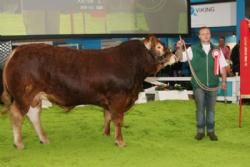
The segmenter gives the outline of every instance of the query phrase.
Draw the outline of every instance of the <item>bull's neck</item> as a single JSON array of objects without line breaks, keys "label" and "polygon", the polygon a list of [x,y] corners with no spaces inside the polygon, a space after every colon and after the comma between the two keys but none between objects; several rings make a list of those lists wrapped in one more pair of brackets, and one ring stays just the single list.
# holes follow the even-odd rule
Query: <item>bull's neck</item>
[{"label": "bull's neck", "polygon": [[148,50],[147,49],[146,58],[147,56],[146,62],[144,66],[144,70],[146,74],[146,76],[152,75],[157,73],[158,72],[157,68],[159,63],[158,62],[154,55]]}]

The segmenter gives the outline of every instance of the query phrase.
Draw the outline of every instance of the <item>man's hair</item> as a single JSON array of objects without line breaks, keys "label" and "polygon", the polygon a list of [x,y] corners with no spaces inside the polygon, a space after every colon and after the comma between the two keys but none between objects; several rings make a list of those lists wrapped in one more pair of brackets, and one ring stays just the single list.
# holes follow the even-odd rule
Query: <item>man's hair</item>
[{"label": "man's hair", "polygon": [[219,39],[223,39],[225,42],[225,37],[224,36],[220,36]]},{"label": "man's hair", "polygon": [[198,35],[199,35],[201,30],[207,29],[207,30],[211,31],[209,27],[205,26],[203,26],[199,28]]}]

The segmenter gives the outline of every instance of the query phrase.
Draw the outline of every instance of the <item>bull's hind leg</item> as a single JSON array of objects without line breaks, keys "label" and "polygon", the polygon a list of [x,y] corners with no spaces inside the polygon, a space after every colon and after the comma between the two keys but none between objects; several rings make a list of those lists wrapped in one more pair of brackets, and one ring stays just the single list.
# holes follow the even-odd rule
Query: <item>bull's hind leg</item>
[{"label": "bull's hind leg", "polygon": [[27,114],[27,116],[32,124],[32,125],[36,132],[39,138],[41,144],[49,144],[49,141],[46,134],[43,129],[41,125],[40,115],[41,107],[39,106],[33,107],[31,105]]},{"label": "bull's hind leg", "polygon": [[49,141],[46,134],[43,129],[41,125],[40,112],[41,112],[42,100],[45,99],[46,99],[46,94],[43,92],[39,92],[39,93],[35,95],[33,99],[31,101],[31,107],[30,105],[29,109],[27,113],[27,116],[29,119],[40,140],[40,143],[43,144],[48,144],[49,142]]},{"label": "bull's hind leg", "polygon": [[20,110],[17,105],[15,101],[11,104],[10,109],[10,113],[11,119],[13,130],[14,141],[14,145],[15,145],[17,149],[23,149],[24,147],[24,145],[22,141],[22,124],[24,116],[22,115]]},{"label": "bull's hind leg", "polygon": [[108,110],[104,110],[104,125],[103,134],[106,136],[110,136],[110,128],[111,118],[111,114]]}]

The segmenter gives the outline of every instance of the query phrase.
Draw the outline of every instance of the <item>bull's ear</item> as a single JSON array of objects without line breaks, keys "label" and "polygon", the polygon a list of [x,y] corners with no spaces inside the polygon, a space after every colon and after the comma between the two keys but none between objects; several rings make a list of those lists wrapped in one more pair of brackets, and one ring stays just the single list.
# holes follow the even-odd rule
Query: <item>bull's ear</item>
[{"label": "bull's ear", "polygon": [[150,50],[152,47],[153,46],[157,43],[158,39],[153,35],[148,35],[144,40],[144,44],[147,49]]},{"label": "bull's ear", "polygon": [[144,44],[147,49],[150,50],[151,50],[152,45],[151,41],[150,41],[145,38],[144,40]]}]

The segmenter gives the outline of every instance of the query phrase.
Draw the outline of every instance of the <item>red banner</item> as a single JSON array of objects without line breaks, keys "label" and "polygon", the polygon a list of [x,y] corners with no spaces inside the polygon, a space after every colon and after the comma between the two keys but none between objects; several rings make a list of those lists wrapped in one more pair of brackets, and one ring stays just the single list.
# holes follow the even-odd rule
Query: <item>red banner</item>
[{"label": "red banner", "polygon": [[250,33],[249,20],[245,19],[241,21],[240,26],[240,92],[241,96],[249,96],[250,98]]}]

